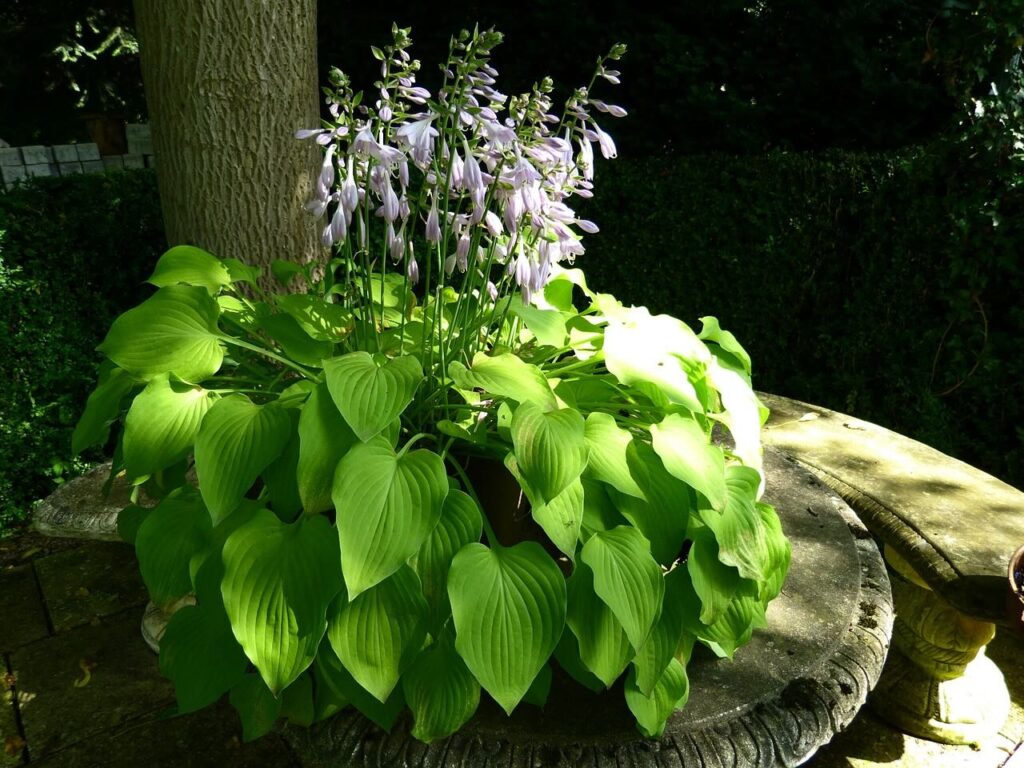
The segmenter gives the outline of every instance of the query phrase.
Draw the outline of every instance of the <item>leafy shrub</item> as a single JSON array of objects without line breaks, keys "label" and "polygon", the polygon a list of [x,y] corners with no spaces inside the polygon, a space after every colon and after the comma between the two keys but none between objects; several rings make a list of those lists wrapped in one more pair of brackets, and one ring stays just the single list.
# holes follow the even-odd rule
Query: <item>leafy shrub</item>
[{"label": "leafy shrub", "polygon": [[32,501],[46,495],[76,468],[71,461],[70,433],[95,378],[95,348],[114,316],[143,298],[142,282],[164,245],[154,174],[149,170],[54,179],[38,179],[0,196],[0,377],[5,383],[5,395],[0,401],[0,528],[24,517]]}]

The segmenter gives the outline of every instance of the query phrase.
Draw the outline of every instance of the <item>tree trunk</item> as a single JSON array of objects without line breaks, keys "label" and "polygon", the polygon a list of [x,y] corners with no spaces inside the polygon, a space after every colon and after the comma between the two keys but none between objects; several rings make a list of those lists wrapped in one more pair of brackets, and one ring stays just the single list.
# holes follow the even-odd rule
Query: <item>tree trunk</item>
[{"label": "tree trunk", "polygon": [[134,0],[145,92],[149,111],[164,222],[169,244],[194,244],[222,257],[233,257],[250,264],[268,266],[276,259],[305,263],[324,259],[314,219],[302,207],[311,197],[319,160],[315,144],[294,139],[297,128],[317,127],[316,0],[233,0]]}]

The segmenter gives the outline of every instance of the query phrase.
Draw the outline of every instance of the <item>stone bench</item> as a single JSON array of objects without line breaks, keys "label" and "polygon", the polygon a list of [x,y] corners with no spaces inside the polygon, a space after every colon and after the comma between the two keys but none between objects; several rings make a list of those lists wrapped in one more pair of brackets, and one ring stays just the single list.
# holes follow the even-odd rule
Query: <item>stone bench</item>
[{"label": "stone bench", "polygon": [[1000,624],[1010,624],[1005,611],[1007,565],[1012,554],[1024,541],[1024,494],[993,477],[925,445],[874,424],[811,404],[762,393],[759,397],[772,412],[763,432],[764,443],[777,447],[808,468],[842,496],[884,546],[886,558],[894,574],[892,590],[897,615],[891,652],[871,706],[892,724],[911,734],[949,743],[977,744],[996,733],[1008,714],[1010,700],[1002,674],[983,652]]}]

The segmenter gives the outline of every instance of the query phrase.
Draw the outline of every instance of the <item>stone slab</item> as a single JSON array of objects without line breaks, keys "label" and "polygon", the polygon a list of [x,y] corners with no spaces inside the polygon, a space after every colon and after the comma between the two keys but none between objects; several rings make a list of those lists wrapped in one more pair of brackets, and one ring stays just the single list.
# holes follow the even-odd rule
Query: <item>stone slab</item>
[{"label": "stone slab", "polygon": [[53,164],[46,163],[42,164],[25,165],[25,168],[27,176],[32,178],[41,177],[49,177],[57,175],[57,167]]},{"label": "stone slab", "polygon": [[83,173],[83,166],[81,162],[76,161],[72,162],[63,162],[59,163],[59,172],[62,177],[66,176],[75,175]]},{"label": "stone slab", "polygon": [[70,145],[54,145],[53,151],[56,162],[60,163],[77,162],[79,161],[76,145],[68,144]]},{"label": "stone slab", "polygon": [[969,465],[918,442],[874,424],[838,412],[778,396],[762,394],[762,401],[773,411],[763,432],[764,441],[785,451],[826,479],[853,506],[872,532],[898,551],[927,583],[956,609],[976,618],[999,623],[1005,621],[1004,600],[1007,564],[1014,550],[1024,542],[1024,493]]},{"label": "stone slab", "polygon": [[99,161],[101,158],[98,147],[95,143],[82,143],[76,145],[77,155],[77,159],[81,161]]},{"label": "stone slab", "polygon": [[145,167],[144,157],[140,154],[137,155],[133,154],[127,154],[123,156],[124,169],[136,169]]},{"label": "stone slab", "polygon": [[[153,718],[173,705],[173,687],[159,675],[157,659],[141,639],[139,632],[139,610],[129,609],[95,626],[87,626],[28,645],[11,655],[10,662],[22,693],[21,716],[31,761],[41,760],[62,749],[112,730]],[[87,676],[82,667],[91,668]]]},{"label": "stone slab", "polygon": [[89,160],[81,162],[84,173],[101,173],[105,170],[105,166],[101,159],[94,160]]},{"label": "stone slab", "polygon": [[23,159],[25,165],[46,164],[52,163],[54,159],[52,151],[49,147],[38,145],[32,145],[30,146],[25,146],[21,148]]},{"label": "stone slab", "polygon": [[242,743],[238,716],[226,701],[222,700],[218,705],[184,716],[153,720],[96,735],[89,739],[55,753],[51,757],[31,764],[49,768],[177,768],[184,766],[198,766],[252,768],[271,766],[286,768],[299,765],[279,735],[272,733],[254,742]]},{"label": "stone slab", "polygon": [[32,565],[27,564],[3,568],[0,573],[0,652],[8,652],[34,641],[48,636],[46,617]]},{"label": "stone slab", "polygon": [[33,527],[40,533],[50,536],[120,541],[116,528],[116,523],[118,512],[130,503],[130,485],[122,478],[116,478],[108,495],[104,496],[103,489],[112,467],[107,463],[98,466],[83,475],[65,483],[32,510],[31,517]]},{"label": "stone slab", "polygon": [[[11,768],[22,765],[22,757],[24,750],[20,746],[23,740],[17,726],[14,698],[17,693],[16,689],[9,686],[7,680],[0,680],[0,768]],[[7,674],[6,660],[4,657],[0,657],[0,677]]]},{"label": "stone slab", "polygon": [[24,165],[20,148],[15,148],[5,147],[0,149],[0,166],[15,166]]},{"label": "stone slab", "polygon": [[11,187],[16,181],[25,180],[28,176],[24,165],[6,165],[0,167],[0,174],[6,186]]},{"label": "stone slab", "polygon": [[124,168],[123,157],[119,155],[111,155],[102,157],[102,163],[105,170],[120,170]]},{"label": "stone slab", "polygon": [[140,575],[132,546],[123,543],[103,542],[90,542],[78,548],[41,558],[34,563],[54,630],[60,633],[116,613],[131,605],[139,608],[137,619],[141,619],[141,609],[148,599]]}]

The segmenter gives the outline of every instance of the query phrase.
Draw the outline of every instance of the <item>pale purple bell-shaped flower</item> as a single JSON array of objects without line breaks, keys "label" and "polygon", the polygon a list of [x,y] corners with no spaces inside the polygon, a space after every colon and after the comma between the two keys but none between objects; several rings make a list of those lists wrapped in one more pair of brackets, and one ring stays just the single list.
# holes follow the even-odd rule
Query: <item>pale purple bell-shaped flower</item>
[{"label": "pale purple bell-shaped flower", "polygon": [[405,250],[405,243],[402,235],[398,233],[392,240],[390,246],[390,254],[393,262],[398,262],[403,258]]},{"label": "pale purple bell-shaped flower", "polygon": [[431,124],[435,115],[430,115],[425,118],[400,126],[395,134],[398,140],[408,146],[413,160],[419,167],[424,168],[430,164],[433,150],[434,139],[439,135],[437,129],[433,128]]},{"label": "pale purple bell-shaped flower", "polygon": [[580,149],[579,164],[583,171],[584,180],[593,180],[594,171],[593,173],[594,159],[593,150],[591,142],[585,138],[581,138],[579,143]]},{"label": "pale purple bell-shaped flower", "polygon": [[499,237],[502,232],[501,220],[493,211],[489,210],[485,214],[483,220],[488,232],[494,237]]},{"label": "pale purple bell-shaped flower", "polygon": [[593,234],[599,232],[599,228],[593,221],[582,219],[578,219],[575,223],[582,230],[587,233]]},{"label": "pale purple bell-shaped flower", "polygon": [[598,126],[594,123],[594,129],[598,136],[598,140],[602,155],[606,159],[611,159],[617,157],[617,151],[612,137]]},{"label": "pale purple bell-shaped flower", "polygon": [[332,224],[330,222],[322,229],[321,242],[324,247],[330,248],[333,243]]},{"label": "pale purple bell-shaped flower", "polygon": [[436,195],[431,195],[431,206],[427,216],[425,237],[428,242],[435,243],[441,241],[441,233],[438,220],[438,209]]},{"label": "pale purple bell-shaped flower", "polygon": [[349,156],[347,164],[347,175],[345,180],[342,184],[340,192],[340,202],[350,217],[357,207],[359,202],[359,190],[355,181],[354,174],[354,161],[352,156]]},{"label": "pale purple bell-shaped flower", "polygon": [[312,214],[315,218],[319,218],[323,216],[327,208],[329,201],[327,198],[322,200],[318,198],[311,201],[304,206],[306,210]]},{"label": "pale purple bell-shaped flower", "polygon": [[459,269],[463,273],[467,271],[468,267],[468,255],[470,247],[470,236],[466,233],[462,233],[458,240],[456,248],[456,262]]},{"label": "pale purple bell-shaped flower", "polygon": [[335,243],[340,243],[344,242],[347,236],[348,223],[345,208],[339,204],[336,209],[332,217],[330,225],[332,238]]},{"label": "pale purple bell-shaped flower", "polygon": [[450,277],[454,271],[456,264],[456,255],[451,253],[445,260],[444,265],[444,269],[446,276]]},{"label": "pale purple bell-shaped flower", "polygon": [[411,257],[407,266],[407,276],[411,283],[417,284],[419,280],[419,268],[415,257]]},{"label": "pale purple bell-shaped flower", "polygon": [[486,291],[492,302],[497,301],[498,296],[498,292],[497,288],[493,282],[488,281],[486,285]]},{"label": "pale purple bell-shaped flower", "polygon": [[327,133],[327,129],[300,129],[295,132],[294,137],[299,140],[303,140],[326,133]]},{"label": "pale purple bell-shaped flower", "polygon": [[384,218],[389,222],[393,222],[399,218],[400,210],[399,200],[396,193],[392,187],[389,179],[385,179],[382,198],[382,210]]}]

